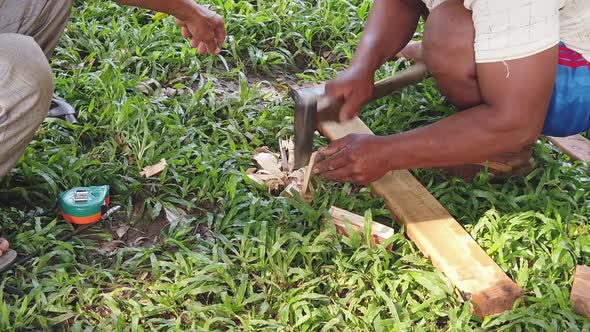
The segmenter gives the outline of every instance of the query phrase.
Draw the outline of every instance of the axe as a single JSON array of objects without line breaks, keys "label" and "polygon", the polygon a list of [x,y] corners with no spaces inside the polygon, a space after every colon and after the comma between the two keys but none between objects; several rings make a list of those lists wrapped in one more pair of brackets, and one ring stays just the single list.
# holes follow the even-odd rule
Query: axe
[{"label": "axe", "polygon": [[[313,149],[313,138],[319,122],[339,122],[339,112],[343,104],[342,100],[332,98],[324,94],[324,87],[313,87],[311,88],[290,89],[289,96],[294,100],[295,108],[294,140],[295,164],[295,170],[308,165]],[[428,74],[426,66],[422,63],[418,63],[388,78],[376,82],[373,90],[373,94],[367,103],[384,97],[399,89],[415,84],[423,80]]]}]

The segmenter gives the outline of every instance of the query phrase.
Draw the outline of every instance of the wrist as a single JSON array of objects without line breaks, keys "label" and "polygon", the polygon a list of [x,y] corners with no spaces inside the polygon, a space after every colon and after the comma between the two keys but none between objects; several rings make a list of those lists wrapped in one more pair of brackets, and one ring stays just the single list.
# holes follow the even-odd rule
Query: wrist
[{"label": "wrist", "polygon": [[386,165],[388,171],[397,170],[401,169],[401,165],[400,160],[404,160],[408,156],[404,156],[400,148],[401,147],[401,143],[398,135],[389,135],[387,136],[383,136],[382,149],[384,156],[385,161],[383,161]]},{"label": "wrist", "polygon": [[173,16],[183,21],[187,21],[195,18],[196,17],[201,18],[205,18],[207,9],[199,5],[192,0],[182,0],[178,2],[182,3],[181,4],[178,9],[176,13],[172,13]]}]

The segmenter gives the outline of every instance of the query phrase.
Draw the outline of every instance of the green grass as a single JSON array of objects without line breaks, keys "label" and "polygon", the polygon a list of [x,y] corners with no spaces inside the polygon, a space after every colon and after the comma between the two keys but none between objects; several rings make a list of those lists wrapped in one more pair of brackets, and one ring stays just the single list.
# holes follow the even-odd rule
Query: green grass
[{"label": "green grass", "polygon": [[[583,165],[574,164],[544,141],[534,147],[539,168],[527,177],[498,184],[490,183],[485,173],[472,184],[446,179],[433,169],[413,172],[479,242],[480,246],[525,290],[525,306],[482,321],[471,317],[468,304],[461,303],[449,283],[397,229],[392,251],[364,247],[359,236],[342,240],[330,227],[322,229],[322,220],[331,204],[362,214],[369,212],[376,221],[394,224],[382,201],[356,186],[322,183],[311,206],[300,200],[273,197],[246,181],[243,171],[252,165],[251,155],[254,148],[265,144],[278,151],[278,139],[292,134],[292,103],[286,95],[287,81],[319,82],[331,78],[349,62],[371,4],[370,0],[335,1],[272,1],[210,1],[226,19],[229,39],[220,57],[198,57],[180,36],[171,19],[101,1],[78,1],[71,21],[52,62],[58,93],[79,109],[80,126],[53,119],[45,122],[16,168],[0,181],[0,215],[3,232],[22,255],[53,243],[56,249],[4,276],[3,282],[21,289],[26,297],[0,296],[0,330],[140,331],[145,330],[359,331],[442,330],[576,331],[590,329],[590,323],[574,313],[568,301],[575,263],[590,264],[590,191]],[[183,208],[189,216],[164,228],[159,242],[145,246],[126,245],[113,252],[101,246],[115,236],[99,228],[66,244],[54,240],[72,228],[52,211],[58,192],[77,185],[110,184],[113,201],[124,206],[124,211],[103,225],[117,228],[121,222],[136,225],[164,219],[165,209]],[[362,117],[378,135],[397,132],[429,123],[452,112],[431,79],[366,107]],[[155,179],[140,178],[142,167],[166,158],[170,166]],[[379,73],[380,78],[396,70],[400,63],[389,63]],[[274,99],[265,94],[272,85],[282,98]],[[326,142],[318,137],[318,146]]]}]

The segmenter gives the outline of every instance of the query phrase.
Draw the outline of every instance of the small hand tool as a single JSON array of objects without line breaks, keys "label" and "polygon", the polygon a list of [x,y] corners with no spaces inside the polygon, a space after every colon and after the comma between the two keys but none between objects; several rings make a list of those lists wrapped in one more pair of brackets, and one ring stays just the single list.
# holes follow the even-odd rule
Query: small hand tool
[{"label": "small hand tool", "polygon": [[[72,224],[79,225],[76,229],[59,238],[57,242],[64,242],[94,226],[101,220],[105,220],[119,210],[121,206],[117,205],[111,208],[107,209],[109,202],[109,186],[95,186],[93,187],[77,187],[61,193],[58,198],[58,204],[60,212],[65,219]],[[6,253],[11,255],[11,261],[7,264],[0,266],[0,280],[3,273],[12,269],[16,266],[22,265],[33,258],[37,257],[42,253],[55,247],[55,244],[47,247],[42,251],[38,250],[28,255],[16,260],[16,253],[13,249]],[[19,296],[24,296],[21,291],[8,285],[4,285],[4,292]]]},{"label": "small hand tool", "polygon": [[[313,139],[318,123],[325,122],[339,122],[339,112],[343,104],[343,100],[332,98],[325,95],[323,86],[311,88],[290,89],[289,94],[294,101],[295,105],[294,147],[295,153],[295,169],[306,166],[309,162],[311,154],[313,150]],[[398,72],[393,76],[382,80],[375,83],[372,96],[367,103],[384,97],[401,88],[418,83],[424,79],[428,74],[426,66],[422,63],[418,63],[405,70]]]}]

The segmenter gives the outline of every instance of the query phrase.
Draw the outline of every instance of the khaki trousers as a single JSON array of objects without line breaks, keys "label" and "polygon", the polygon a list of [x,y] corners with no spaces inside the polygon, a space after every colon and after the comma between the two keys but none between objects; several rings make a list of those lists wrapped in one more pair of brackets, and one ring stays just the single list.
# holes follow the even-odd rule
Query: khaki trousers
[{"label": "khaki trousers", "polygon": [[0,177],[8,173],[18,160],[48,113],[54,88],[53,75],[48,61],[65,27],[71,10],[72,0],[0,0]]}]

